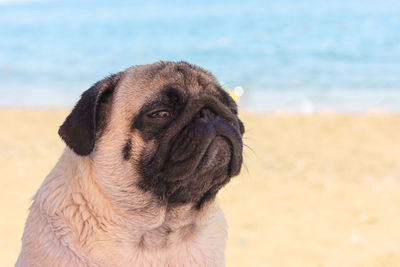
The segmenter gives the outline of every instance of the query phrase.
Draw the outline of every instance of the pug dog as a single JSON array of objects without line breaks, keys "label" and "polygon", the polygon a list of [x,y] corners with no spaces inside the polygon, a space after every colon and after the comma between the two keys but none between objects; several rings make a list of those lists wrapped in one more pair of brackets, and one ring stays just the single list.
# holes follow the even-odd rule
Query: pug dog
[{"label": "pug dog", "polygon": [[59,134],[67,145],[59,161],[44,181],[33,199],[22,240],[22,249],[15,266],[223,266],[226,241],[226,223],[221,210],[215,202],[216,193],[234,176],[239,174],[242,162],[242,138],[244,127],[238,116],[237,106],[211,73],[197,66],[184,62],[158,62],[154,64],[132,67],[99,81],[84,93],[59,129]]}]

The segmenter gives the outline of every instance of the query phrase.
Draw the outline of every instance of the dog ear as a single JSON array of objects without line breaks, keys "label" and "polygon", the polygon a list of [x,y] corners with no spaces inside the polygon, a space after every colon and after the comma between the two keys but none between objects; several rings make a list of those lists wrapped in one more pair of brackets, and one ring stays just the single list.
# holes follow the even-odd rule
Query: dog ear
[{"label": "dog ear", "polygon": [[80,99],[59,129],[58,133],[68,146],[77,154],[81,156],[85,156],[90,154],[94,147],[96,139],[101,136],[107,121],[111,107],[113,92],[122,74],[118,73],[110,76],[96,83],[82,94]]}]

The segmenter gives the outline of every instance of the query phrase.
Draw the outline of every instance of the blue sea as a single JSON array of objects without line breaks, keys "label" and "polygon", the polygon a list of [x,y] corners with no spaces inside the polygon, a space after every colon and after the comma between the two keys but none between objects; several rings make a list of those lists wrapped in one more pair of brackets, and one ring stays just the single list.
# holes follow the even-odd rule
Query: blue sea
[{"label": "blue sea", "polygon": [[99,0],[31,1],[15,2],[2,0],[0,6],[0,107],[61,107],[72,106],[82,92],[104,76],[123,70],[132,65],[152,63],[158,60],[185,60],[201,66],[213,72],[227,90],[241,87],[245,90],[239,105],[243,109],[265,112],[287,109],[307,113],[330,109],[342,112],[362,112],[374,109],[383,109],[400,112],[400,0],[289,0],[223,1],[211,0],[133,1],[123,0],[105,1]]}]

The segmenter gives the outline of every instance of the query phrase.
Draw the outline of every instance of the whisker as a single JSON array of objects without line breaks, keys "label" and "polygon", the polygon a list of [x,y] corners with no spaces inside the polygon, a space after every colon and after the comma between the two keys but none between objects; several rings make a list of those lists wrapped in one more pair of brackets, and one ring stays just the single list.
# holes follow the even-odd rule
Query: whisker
[{"label": "whisker", "polygon": [[226,82],[222,84],[221,83],[221,87],[225,88],[225,86],[232,83],[233,82]]},{"label": "whisker", "polygon": [[250,175],[249,169],[248,168],[246,162],[243,162],[242,166],[244,167],[248,175],[249,174]]},{"label": "whisker", "polygon": [[257,154],[254,150],[254,149],[249,146],[248,145],[243,143],[243,146],[247,148],[257,156]]}]

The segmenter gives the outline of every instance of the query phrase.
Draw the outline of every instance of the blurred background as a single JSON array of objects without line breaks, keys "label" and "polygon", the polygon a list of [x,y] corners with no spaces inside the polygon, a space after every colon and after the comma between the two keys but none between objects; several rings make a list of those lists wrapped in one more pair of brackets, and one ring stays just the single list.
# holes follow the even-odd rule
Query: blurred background
[{"label": "blurred background", "polygon": [[290,109],[300,112],[313,112],[323,109],[332,109],[349,112],[357,112],[373,109],[400,110],[400,90],[400,4],[399,0],[340,0],[324,1],[320,0],[242,1],[188,1],[184,0],[162,1],[90,1],[69,0],[65,1],[5,1],[0,6],[0,106],[56,107],[72,105],[83,90],[102,77],[133,65],[150,63],[159,60],[185,60],[202,66],[212,71],[227,89],[244,88],[242,107],[246,109],[269,112],[279,109]]},{"label": "blurred background", "polygon": [[400,0],[354,0],[205,1],[180,0],[166,1],[78,0],[0,1],[0,266],[13,266],[20,250],[20,241],[31,198],[62,153],[64,145],[57,134],[58,128],[82,92],[104,77],[133,65],[146,64],[161,60],[184,60],[206,68],[216,75],[224,87],[239,98],[240,115],[246,126],[243,172],[220,192],[218,198],[229,224],[226,257],[227,266],[360,266],[400,266],[400,114]]}]

